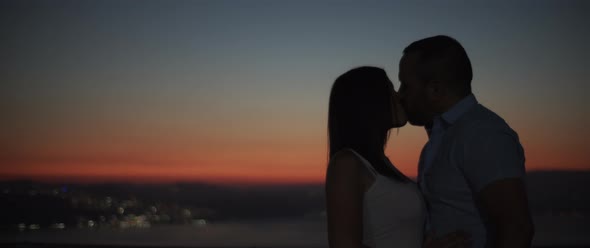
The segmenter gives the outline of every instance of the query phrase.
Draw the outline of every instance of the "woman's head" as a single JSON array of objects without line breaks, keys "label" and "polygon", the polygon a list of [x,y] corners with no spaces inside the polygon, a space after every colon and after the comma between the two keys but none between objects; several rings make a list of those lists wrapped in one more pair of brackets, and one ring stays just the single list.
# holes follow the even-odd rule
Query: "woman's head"
[{"label": "woman's head", "polygon": [[351,148],[367,155],[378,153],[382,153],[387,141],[389,130],[395,127],[400,127],[406,124],[406,118],[392,83],[387,76],[386,72],[381,68],[364,66],[352,69],[337,78],[332,87],[329,102],[328,129],[329,134],[330,156],[344,148]]}]

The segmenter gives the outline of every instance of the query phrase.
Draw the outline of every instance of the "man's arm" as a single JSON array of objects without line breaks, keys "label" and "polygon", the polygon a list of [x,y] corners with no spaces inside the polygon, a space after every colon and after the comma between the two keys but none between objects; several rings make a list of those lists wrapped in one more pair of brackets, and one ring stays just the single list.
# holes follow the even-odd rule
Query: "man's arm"
[{"label": "man's arm", "polygon": [[495,181],[487,185],[476,195],[481,211],[487,216],[493,236],[490,237],[492,246],[505,248],[512,247],[517,248],[530,247],[534,232],[534,227],[529,209],[525,187],[522,178],[507,178]]},{"label": "man's arm", "polygon": [[510,130],[503,128],[481,128],[468,140],[464,149],[464,158],[463,171],[474,192],[476,204],[487,225],[489,232],[488,241],[495,247],[530,247],[534,231],[524,181],[525,174],[524,157],[524,151],[518,140],[518,136]]}]

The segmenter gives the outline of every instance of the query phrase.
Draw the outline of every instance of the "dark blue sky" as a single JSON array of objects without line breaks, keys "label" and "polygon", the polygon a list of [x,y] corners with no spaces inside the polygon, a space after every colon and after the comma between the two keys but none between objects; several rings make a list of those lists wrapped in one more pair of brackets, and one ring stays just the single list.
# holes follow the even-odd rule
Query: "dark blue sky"
[{"label": "dark blue sky", "polygon": [[[528,160],[531,168],[589,168],[590,156],[583,150],[590,145],[586,127],[590,125],[586,94],[588,90],[590,4],[586,1],[485,2],[473,3],[454,1],[444,3],[376,1],[369,2],[335,1],[322,2],[310,1],[1,1],[0,6],[0,110],[4,120],[0,127],[3,167],[13,163],[27,164],[32,171],[49,159],[74,163],[105,157],[125,163],[178,163],[162,157],[186,156],[182,163],[193,164],[192,158],[205,156],[198,152],[208,147],[217,152],[241,150],[232,161],[223,161],[218,164],[247,163],[255,167],[256,161],[275,159],[261,154],[262,150],[284,146],[285,150],[272,152],[304,154],[305,165],[288,164],[284,167],[306,171],[310,175],[323,171],[328,94],[331,84],[338,75],[355,66],[372,65],[385,68],[397,88],[397,65],[403,48],[415,40],[439,34],[451,35],[462,43],[470,56],[474,69],[473,88],[478,99],[504,117],[519,133],[529,155]],[[426,138],[422,129],[404,126],[400,135],[393,139],[389,152],[406,172],[413,173],[418,152]]]}]

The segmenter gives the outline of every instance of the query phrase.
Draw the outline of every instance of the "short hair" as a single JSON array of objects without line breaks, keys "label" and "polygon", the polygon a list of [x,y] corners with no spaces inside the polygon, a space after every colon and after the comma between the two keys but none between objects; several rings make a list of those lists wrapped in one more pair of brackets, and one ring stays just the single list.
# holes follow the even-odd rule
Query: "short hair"
[{"label": "short hair", "polygon": [[471,93],[472,69],[470,60],[463,46],[456,39],[443,35],[439,35],[419,40],[412,43],[403,50],[403,54],[415,53],[418,57],[417,66],[417,72],[422,80],[427,81],[435,79],[445,79],[450,83],[450,87],[457,93],[461,95],[467,95]]}]

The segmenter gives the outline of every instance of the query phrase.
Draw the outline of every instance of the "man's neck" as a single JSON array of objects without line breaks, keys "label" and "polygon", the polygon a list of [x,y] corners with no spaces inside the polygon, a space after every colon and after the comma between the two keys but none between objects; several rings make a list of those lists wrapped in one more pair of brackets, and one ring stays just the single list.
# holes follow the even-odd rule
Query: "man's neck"
[{"label": "man's neck", "polygon": [[448,97],[442,101],[441,101],[439,105],[435,107],[435,117],[443,114],[448,111],[454,106],[467,96],[448,95]]}]

